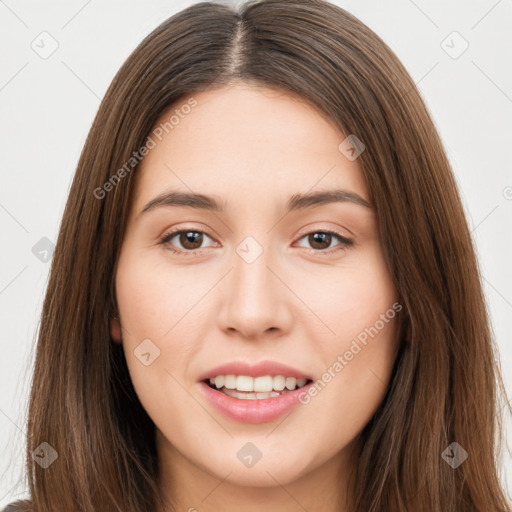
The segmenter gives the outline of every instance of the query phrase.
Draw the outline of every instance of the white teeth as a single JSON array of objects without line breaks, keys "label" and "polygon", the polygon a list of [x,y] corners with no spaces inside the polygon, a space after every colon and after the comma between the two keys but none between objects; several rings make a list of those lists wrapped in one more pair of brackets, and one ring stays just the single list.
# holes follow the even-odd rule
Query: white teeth
[{"label": "white teeth", "polygon": [[291,377],[287,377],[289,378],[286,378],[286,388],[290,390],[294,390],[296,386],[296,378]]},{"label": "white teeth", "polygon": [[230,389],[235,389],[236,387],[236,376],[232,375],[228,375],[224,377],[224,384],[225,388]]},{"label": "white teeth", "polygon": [[[286,390],[292,391],[305,385],[307,381],[306,379],[297,379],[294,377],[286,377],[282,375],[274,376],[267,375],[263,376],[253,377],[242,375],[219,375],[214,378],[209,379],[210,384],[218,389],[224,388],[223,391],[229,390],[245,392],[244,396],[251,398],[247,393],[252,393],[256,399],[258,394],[265,394],[277,391],[280,392]],[[233,396],[231,393],[225,393]]]},{"label": "white teeth", "polygon": [[262,377],[257,377],[253,378],[254,386],[253,390],[257,392],[268,392],[272,390],[273,388],[273,377],[271,376],[260,376]]},{"label": "white teeth", "polygon": [[273,379],[273,387],[276,391],[280,391],[284,390],[286,382],[286,378],[283,376],[275,376]]},{"label": "white teeth", "polygon": [[239,391],[243,391],[252,392],[254,389],[254,378],[247,376],[246,376],[241,375],[236,377],[236,384],[235,388]]}]

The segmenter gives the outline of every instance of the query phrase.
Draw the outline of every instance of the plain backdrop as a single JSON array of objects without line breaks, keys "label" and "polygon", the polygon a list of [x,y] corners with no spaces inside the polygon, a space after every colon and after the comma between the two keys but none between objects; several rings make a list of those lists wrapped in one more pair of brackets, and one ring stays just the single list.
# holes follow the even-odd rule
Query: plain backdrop
[{"label": "plain backdrop", "polygon": [[[50,264],[51,246],[55,242],[68,191],[84,141],[104,93],[117,70],[143,37],[169,16],[196,2],[184,1],[68,0],[64,1],[0,0],[0,39],[1,55],[0,82],[0,167],[1,171],[0,210],[1,263],[0,270],[0,391],[0,507],[27,494],[23,481],[16,485],[23,471],[26,411],[37,330]],[[510,166],[512,147],[512,3],[508,0],[451,1],[401,0],[382,2],[375,0],[339,0],[334,2],[358,17],[384,39],[403,62],[419,88],[439,130],[459,184],[483,272],[484,284],[508,392],[512,394],[512,271],[512,175]],[[510,497],[512,487],[511,420],[507,418],[507,443],[500,475]]]}]

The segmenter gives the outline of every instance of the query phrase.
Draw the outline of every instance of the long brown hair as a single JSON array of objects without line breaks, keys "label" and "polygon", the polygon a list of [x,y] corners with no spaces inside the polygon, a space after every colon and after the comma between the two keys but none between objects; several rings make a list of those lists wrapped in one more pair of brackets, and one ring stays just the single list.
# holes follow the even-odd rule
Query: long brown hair
[{"label": "long brown hair", "polygon": [[[436,129],[415,84],[395,55],[377,35],[348,12],[322,0],[265,0],[246,3],[237,8],[210,2],[197,3],[166,20],[142,41],[117,73],[100,106],[81,155],[62,220],[41,319],[29,406],[26,463],[33,512],[154,511],[158,503],[158,468],[154,426],[134,392],[121,346],[110,341],[110,319],[116,315],[115,268],[125,229],[137,167],[125,165],[145,143],[158,118],[173,105],[191,98],[194,93],[232,84],[234,80],[289,90],[308,100],[347,134],[355,134],[367,147],[359,158],[377,214],[384,254],[405,312],[391,383],[382,404],[360,435],[360,452],[352,474],[353,512],[429,512],[510,511],[497,473],[501,429],[499,391],[504,393],[475,253],[454,177]],[[46,470],[34,461],[31,453],[45,441],[59,454]],[[455,469],[441,456],[454,441],[468,453],[468,459]]]}]

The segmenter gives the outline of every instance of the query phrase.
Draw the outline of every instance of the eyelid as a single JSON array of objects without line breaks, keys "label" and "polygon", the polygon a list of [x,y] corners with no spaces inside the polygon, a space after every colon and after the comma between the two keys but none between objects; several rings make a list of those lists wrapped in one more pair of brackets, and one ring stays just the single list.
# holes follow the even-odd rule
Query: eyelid
[{"label": "eyelid", "polygon": [[300,230],[297,236],[302,237],[305,235],[316,232],[326,232],[334,234],[344,239],[348,240],[355,236],[353,232],[344,227],[343,229],[349,234],[345,235],[341,232],[342,228],[338,226],[336,227],[330,227],[325,224],[320,223],[319,226],[317,222],[312,225],[310,225]]}]

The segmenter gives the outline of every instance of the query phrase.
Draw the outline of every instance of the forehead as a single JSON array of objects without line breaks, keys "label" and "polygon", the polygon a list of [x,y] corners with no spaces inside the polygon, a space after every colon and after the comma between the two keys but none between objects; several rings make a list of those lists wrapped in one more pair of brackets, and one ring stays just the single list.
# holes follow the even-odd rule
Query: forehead
[{"label": "forehead", "polygon": [[307,191],[318,187],[341,186],[367,197],[365,180],[358,162],[349,160],[338,148],[346,136],[329,118],[301,97],[282,90],[240,83],[183,97],[162,115],[152,131],[159,136],[151,135],[156,144],[144,158],[137,172],[136,202],[140,203],[170,187],[209,193],[223,197],[236,190],[245,197],[267,197],[275,192],[280,195]]}]

